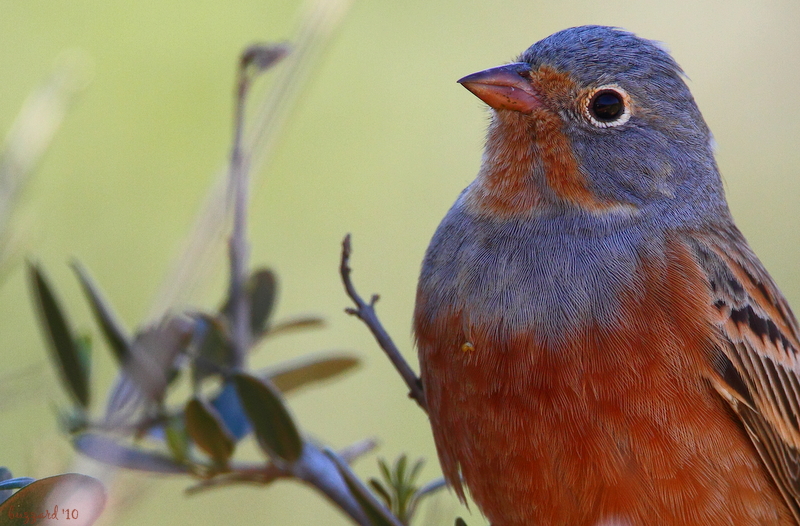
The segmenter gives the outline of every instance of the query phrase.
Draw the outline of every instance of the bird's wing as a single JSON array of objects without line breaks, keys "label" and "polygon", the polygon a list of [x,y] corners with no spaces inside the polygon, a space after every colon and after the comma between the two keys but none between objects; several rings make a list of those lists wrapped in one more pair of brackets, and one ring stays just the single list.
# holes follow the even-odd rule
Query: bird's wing
[{"label": "bird's wing", "polygon": [[712,237],[695,238],[699,263],[708,276],[719,335],[719,352],[714,365],[719,377],[712,379],[717,390],[728,402],[745,427],[765,465],[800,525],[800,392],[800,327],[788,304],[739,231],[732,226],[716,231]]}]

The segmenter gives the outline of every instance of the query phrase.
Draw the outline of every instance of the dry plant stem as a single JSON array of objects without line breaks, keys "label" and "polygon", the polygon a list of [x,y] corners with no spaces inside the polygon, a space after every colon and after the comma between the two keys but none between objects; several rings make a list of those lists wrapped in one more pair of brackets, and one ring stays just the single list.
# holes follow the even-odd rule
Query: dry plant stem
[{"label": "dry plant stem", "polygon": [[[245,101],[251,82],[258,73],[267,69],[284,55],[286,50],[281,47],[254,46],[244,51],[240,62],[234,126],[234,136],[230,164],[230,191],[234,200],[233,227],[229,246],[230,266],[230,286],[229,295],[231,308],[230,317],[233,350],[235,357],[234,367],[244,367],[246,354],[250,344],[250,313],[245,291],[249,247],[246,240],[246,224],[248,189],[247,156],[242,142]],[[371,526],[370,520],[348,487],[336,463],[312,443],[306,442],[300,458],[292,463],[273,462],[263,466],[240,466],[231,472],[203,482],[192,491],[234,483],[258,483],[265,484],[279,478],[296,478],[317,489],[359,525]]]},{"label": "dry plant stem", "polygon": [[247,148],[244,143],[244,113],[247,96],[252,83],[258,75],[271,68],[287,55],[289,48],[284,44],[265,45],[255,44],[245,49],[240,58],[239,64],[234,123],[234,136],[231,154],[229,178],[229,190],[234,202],[232,233],[229,246],[230,264],[230,284],[229,295],[231,308],[230,319],[234,359],[233,368],[242,368],[245,364],[245,357],[251,343],[250,309],[245,290],[248,274],[247,264],[249,253],[249,247],[246,237],[246,225],[249,182],[249,154],[252,148]]},{"label": "dry plant stem", "polygon": [[351,250],[350,234],[343,239],[340,270],[341,277],[347,294],[355,304],[357,308],[347,308],[346,312],[359,318],[365,323],[372,333],[376,340],[406,384],[409,389],[409,397],[415,400],[420,407],[427,413],[427,409],[421,381],[397,348],[377,317],[374,306],[378,299],[379,295],[373,295],[369,303],[365,302],[355,289],[350,276],[352,270],[349,265]]},{"label": "dry plant stem", "polygon": [[247,263],[249,248],[246,238],[247,201],[248,185],[247,160],[242,146],[243,134],[245,101],[252,78],[248,71],[248,65],[243,58],[240,62],[234,124],[234,137],[230,162],[230,191],[233,195],[234,203],[233,227],[229,246],[230,272],[229,296],[231,303],[232,344],[235,360],[234,367],[244,367],[246,352],[249,347],[249,311],[245,291],[245,285],[247,277]]}]

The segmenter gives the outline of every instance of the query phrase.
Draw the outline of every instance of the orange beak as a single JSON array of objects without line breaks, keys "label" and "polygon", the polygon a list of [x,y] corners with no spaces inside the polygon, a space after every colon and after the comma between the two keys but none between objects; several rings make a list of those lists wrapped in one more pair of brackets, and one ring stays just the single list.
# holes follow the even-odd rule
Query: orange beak
[{"label": "orange beak", "polygon": [[492,108],[499,109],[511,110],[527,114],[542,106],[541,100],[532,87],[530,81],[526,76],[530,71],[530,65],[523,63],[513,63],[495,67],[463,77],[458,82]]}]

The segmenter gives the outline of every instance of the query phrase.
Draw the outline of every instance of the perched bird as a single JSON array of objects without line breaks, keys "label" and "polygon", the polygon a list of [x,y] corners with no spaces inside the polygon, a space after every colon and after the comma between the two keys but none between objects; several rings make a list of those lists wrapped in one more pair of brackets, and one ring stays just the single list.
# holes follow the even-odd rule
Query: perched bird
[{"label": "perched bird", "polygon": [[493,109],[478,177],[461,194],[434,234],[423,263],[413,318],[423,385],[436,445],[446,479],[462,499],[465,486],[493,526],[800,525],[800,328],[784,297],[736,227],[728,209],[713,152],[711,135],[675,61],[658,44],[614,28],[588,26],[563,30],[533,45],[514,62],[464,77],[459,82]]}]

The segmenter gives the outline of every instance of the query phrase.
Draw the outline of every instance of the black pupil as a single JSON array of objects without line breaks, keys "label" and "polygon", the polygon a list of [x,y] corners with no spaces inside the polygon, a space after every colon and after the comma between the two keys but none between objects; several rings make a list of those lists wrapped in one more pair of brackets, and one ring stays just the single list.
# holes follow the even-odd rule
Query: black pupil
[{"label": "black pupil", "polygon": [[618,93],[611,91],[604,91],[595,96],[592,103],[592,112],[594,117],[601,121],[612,121],[618,118],[623,112],[624,106],[621,97]]}]

